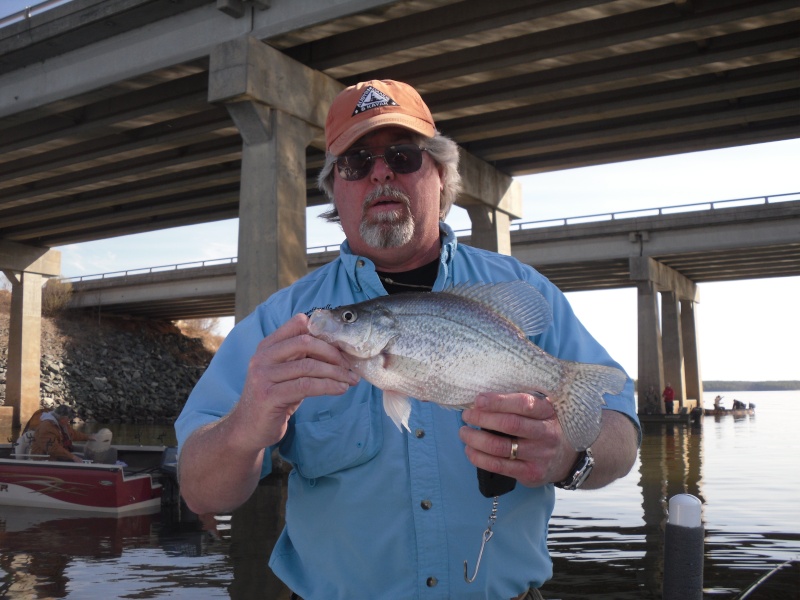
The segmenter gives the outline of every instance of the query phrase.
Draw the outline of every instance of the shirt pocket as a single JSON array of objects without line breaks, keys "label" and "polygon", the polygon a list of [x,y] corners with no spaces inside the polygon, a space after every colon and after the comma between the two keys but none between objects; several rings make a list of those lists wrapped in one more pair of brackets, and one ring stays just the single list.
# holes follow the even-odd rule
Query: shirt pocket
[{"label": "shirt pocket", "polygon": [[[282,447],[281,452],[285,459],[292,463],[299,475],[308,479],[315,479],[364,464],[376,456],[382,445],[382,405],[380,401],[380,391],[372,387],[372,392],[353,399],[347,406],[341,406],[342,397],[333,398],[330,407],[316,410],[309,420],[295,421],[293,438],[287,449]],[[320,397],[308,401],[324,407]]]}]

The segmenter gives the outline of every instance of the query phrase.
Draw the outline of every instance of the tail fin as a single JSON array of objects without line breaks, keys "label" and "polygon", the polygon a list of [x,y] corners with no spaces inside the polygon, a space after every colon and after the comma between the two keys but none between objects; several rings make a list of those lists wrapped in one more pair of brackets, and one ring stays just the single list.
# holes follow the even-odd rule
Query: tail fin
[{"label": "tail fin", "polygon": [[601,429],[602,407],[605,403],[603,397],[604,393],[620,394],[627,380],[626,374],[618,368],[601,365],[569,362],[564,365],[565,370],[563,382],[555,395],[554,406],[562,428],[573,447],[579,452],[587,448],[597,439]]}]

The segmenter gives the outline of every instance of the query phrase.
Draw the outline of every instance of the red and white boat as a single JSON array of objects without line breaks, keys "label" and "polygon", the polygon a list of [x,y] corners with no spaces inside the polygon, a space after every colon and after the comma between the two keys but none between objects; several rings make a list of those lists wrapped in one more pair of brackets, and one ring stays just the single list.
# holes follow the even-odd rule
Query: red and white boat
[{"label": "red and white boat", "polygon": [[154,513],[160,511],[162,500],[162,485],[158,480],[164,474],[158,469],[163,463],[164,448],[156,447],[149,452],[140,447],[135,459],[141,463],[144,455],[155,465],[132,468],[123,464],[75,463],[49,461],[33,458],[20,459],[0,448],[0,505],[20,506],[107,514],[111,516]]}]

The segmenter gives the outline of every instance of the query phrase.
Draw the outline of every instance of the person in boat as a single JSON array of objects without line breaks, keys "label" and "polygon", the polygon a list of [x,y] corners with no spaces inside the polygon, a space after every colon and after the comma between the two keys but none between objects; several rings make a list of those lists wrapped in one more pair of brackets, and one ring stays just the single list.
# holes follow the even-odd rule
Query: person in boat
[{"label": "person in boat", "polygon": [[714,402],[714,410],[723,410],[722,401],[722,397],[723,396],[719,395],[715,397]]},{"label": "person in boat", "polygon": [[46,455],[50,461],[63,461],[82,462],[83,458],[73,453],[73,442],[90,440],[94,437],[72,428],[71,423],[77,414],[69,405],[62,404],[50,411],[41,413],[39,422],[35,429],[30,451],[34,455]]},{"label": "person in boat", "polygon": [[[461,244],[444,220],[459,191],[458,146],[436,130],[430,110],[413,87],[400,82],[372,80],[348,87],[332,101],[325,127],[326,158],[318,182],[333,205],[324,218],[340,224],[346,236],[338,258],[274,294],[234,327],[189,397],[176,424],[179,449],[178,470],[181,495],[195,514],[228,512],[243,504],[272,469],[271,452],[275,450],[295,468],[289,477],[285,527],[273,550],[269,566],[302,599],[349,598],[391,599],[402,598],[541,598],[538,588],[553,575],[547,545],[548,522],[555,503],[555,484],[567,490],[600,488],[625,475],[634,463],[640,433],[630,377],[620,395],[606,395],[600,434],[588,452],[571,447],[547,398],[524,393],[482,393],[471,410],[449,411],[433,403],[413,402],[410,433],[400,433],[383,410],[380,391],[351,372],[346,358],[336,347],[309,335],[309,316],[315,307],[340,306],[388,294],[441,290],[457,284],[524,280],[538,288],[552,306],[553,323],[533,339],[544,351],[563,359],[618,366],[578,320],[563,294],[537,271],[511,257]],[[492,500],[480,493],[475,467],[510,477],[520,485],[501,497],[492,541],[476,574],[475,563]],[[469,558],[471,580],[461,573],[464,560]]]},{"label": "person in boat", "polygon": [[664,403],[665,414],[673,414],[674,396],[674,390],[668,381],[662,395]]}]

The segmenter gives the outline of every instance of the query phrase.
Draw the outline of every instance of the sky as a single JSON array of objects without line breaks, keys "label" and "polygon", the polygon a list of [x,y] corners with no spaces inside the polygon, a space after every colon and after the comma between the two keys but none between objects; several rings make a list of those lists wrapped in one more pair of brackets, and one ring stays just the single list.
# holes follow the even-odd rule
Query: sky
[{"label": "sky", "polygon": [[[770,195],[800,193],[800,139],[640,160],[519,177],[523,193],[523,214],[521,222]],[[796,309],[800,292],[800,277],[700,284],[700,302],[696,309],[702,379],[707,380],[800,380],[800,311]],[[67,277],[231,257],[237,256],[237,219],[59,247],[62,254],[62,275]],[[584,324],[633,378],[637,376],[637,312],[635,287],[618,290],[568,293],[568,299]],[[324,207],[308,211],[308,246],[337,244],[344,238],[340,229],[315,217]],[[0,18],[38,2],[34,0],[0,0]],[[469,217],[456,206],[446,221],[455,229],[470,228]],[[226,334],[233,325],[233,318],[221,319],[219,333]]]},{"label": "sky", "polygon": [[[519,177],[523,194],[523,221],[568,217],[761,196],[800,193],[800,139],[618,163]],[[800,291],[800,277],[699,284],[700,300],[697,310],[701,371],[703,380],[800,380],[800,313],[796,308]],[[237,219],[58,247],[62,254],[62,274],[67,277],[233,257],[237,254]],[[631,376],[637,377],[637,311],[635,287],[617,290],[568,293],[568,299],[584,324]],[[344,236],[339,228],[315,217],[324,207],[308,210],[308,246],[340,243]],[[446,221],[455,229],[470,228],[466,212],[456,206]],[[226,334],[233,325],[233,318],[221,319],[219,333]]]}]

